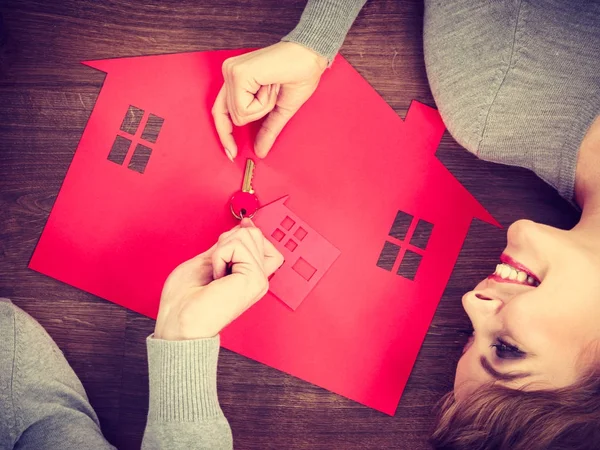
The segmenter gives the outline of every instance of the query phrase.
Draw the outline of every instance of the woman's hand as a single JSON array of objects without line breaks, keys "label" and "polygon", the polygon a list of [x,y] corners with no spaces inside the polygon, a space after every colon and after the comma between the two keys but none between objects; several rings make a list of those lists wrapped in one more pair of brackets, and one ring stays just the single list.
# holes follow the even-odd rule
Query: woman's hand
[{"label": "woman's hand", "polygon": [[268,290],[268,278],[283,264],[283,257],[253,224],[250,219],[244,219],[240,225],[221,235],[217,243],[207,251],[179,265],[170,275],[164,285],[154,335],[156,339],[175,340],[186,340],[213,337],[225,327],[265,295]]},{"label": "woman's hand", "polygon": [[233,160],[237,155],[237,147],[232,134],[233,124],[240,126],[266,117],[256,137],[255,148],[256,155],[261,158],[266,157],[280,132],[291,118],[315,91],[321,76],[327,66],[327,60],[313,51],[298,44],[289,42],[280,42],[269,47],[228,59],[223,64],[224,83],[215,101],[212,112],[219,138],[229,158]]}]

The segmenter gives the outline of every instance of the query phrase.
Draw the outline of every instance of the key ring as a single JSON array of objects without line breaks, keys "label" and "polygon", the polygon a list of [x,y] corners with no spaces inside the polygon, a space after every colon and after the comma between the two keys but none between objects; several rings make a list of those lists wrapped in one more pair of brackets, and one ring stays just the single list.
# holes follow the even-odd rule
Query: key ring
[{"label": "key ring", "polygon": [[242,209],[239,216],[236,214],[233,208],[233,206],[230,202],[230,210],[233,216],[238,220],[243,220],[243,218],[247,218],[252,219],[254,216],[256,212],[256,211],[251,214],[247,216],[244,215],[245,209]]}]

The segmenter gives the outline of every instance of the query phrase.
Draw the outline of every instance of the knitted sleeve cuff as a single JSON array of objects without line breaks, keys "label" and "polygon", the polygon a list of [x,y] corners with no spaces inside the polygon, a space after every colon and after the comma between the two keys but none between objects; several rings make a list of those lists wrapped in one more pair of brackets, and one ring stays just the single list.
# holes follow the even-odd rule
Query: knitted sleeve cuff
[{"label": "knitted sleeve cuff", "polygon": [[325,57],[331,63],[342,45],[345,37],[366,0],[309,0],[297,26],[288,34],[281,41],[295,42],[308,48]]},{"label": "knitted sleeve cuff", "polygon": [[219,335],[213,338],[183,341],[168,341],[154,338],[152,334],[147,339],[150,393],[148,419],[153,420],[173,422],[192,422],[217,417],[223,415],[218,400],[216,383],[217,371],[217,366],[220,344]]}]

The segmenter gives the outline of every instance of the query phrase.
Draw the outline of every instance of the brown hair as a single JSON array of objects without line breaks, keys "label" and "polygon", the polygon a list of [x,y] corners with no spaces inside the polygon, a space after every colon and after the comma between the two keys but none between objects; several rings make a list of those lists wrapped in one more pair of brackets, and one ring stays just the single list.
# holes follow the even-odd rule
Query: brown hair
[{"label": "brown hair", "polygon": [[596,372],[585,377],[575,384],[564,388],[552,390],[535,390],[513,389],[499,385],[489,385],[482,387],[464,399],[456,400],[452,391],[440,401],[440,407],[430,442],[435,450],[595,450],[600,449],[600,373]]}]

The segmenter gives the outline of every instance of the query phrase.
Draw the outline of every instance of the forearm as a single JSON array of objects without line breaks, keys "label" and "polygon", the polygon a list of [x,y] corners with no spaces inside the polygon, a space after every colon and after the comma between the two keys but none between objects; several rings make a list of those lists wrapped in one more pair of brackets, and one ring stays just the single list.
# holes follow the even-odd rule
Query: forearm
[{"label": "forearm", "polygon": [[217,364],[219,349],[219,336],[214,338],[182,341],[167,341],[149,337],[147,341],[150,391],[148,418],[142,449],[187,449],[191,448],[232,449],[232,437],[229,425],[219,405],[216,386]]},{"label": "forearm", "polygon": [[342,45],[345,37],[366,0],[309,0],[299,22],[295,29],[282,39],[284,41],[295,42],[311,49],[326,58],[331,63]]}]

